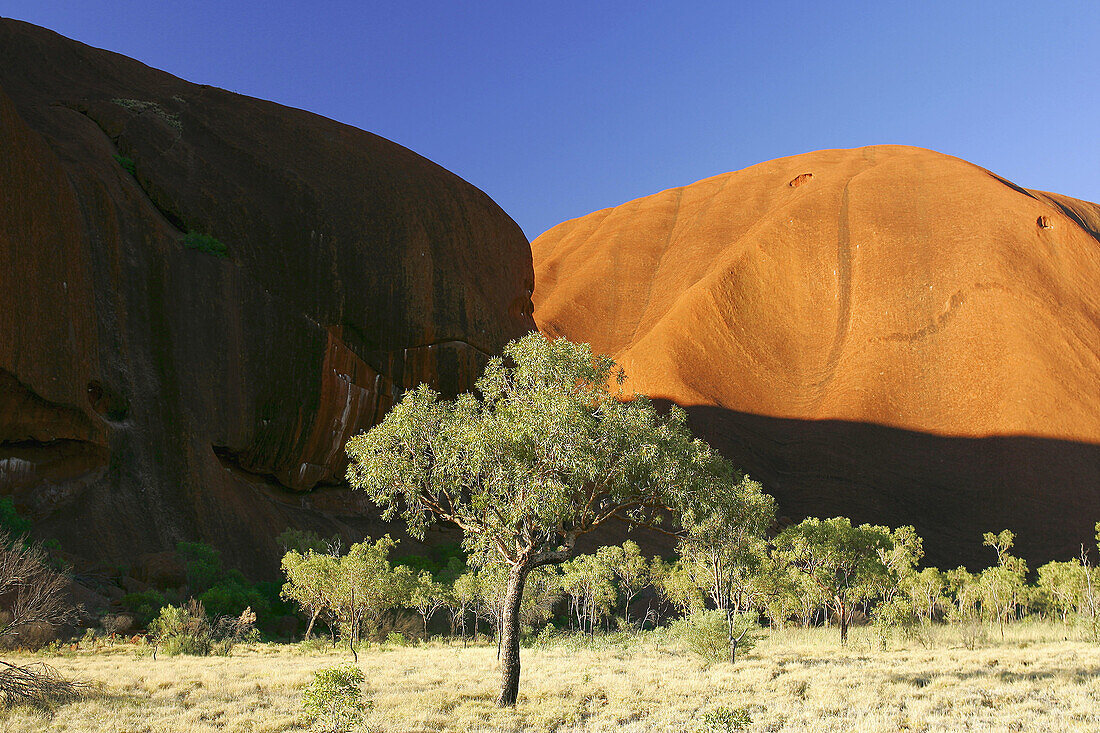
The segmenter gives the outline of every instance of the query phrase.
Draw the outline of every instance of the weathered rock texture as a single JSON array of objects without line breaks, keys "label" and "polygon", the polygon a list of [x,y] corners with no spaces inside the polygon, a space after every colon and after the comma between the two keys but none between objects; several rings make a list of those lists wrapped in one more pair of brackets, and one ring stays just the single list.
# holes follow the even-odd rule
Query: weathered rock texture
[{"label": "weathered rock texture", "polygon": [[1035,560],[1076,555],[1100,513],[1100,206],[1060,195],[1028,191],[959,159],[912,147],[878,146],[860,149],[824,151],[777,160],[667,191],[560,224],[532,243],[536,277],[535,317],[544,333],[588,342],[622,362],[636,390],[687,405],[702,435],[765,482],[789,517],[844,514],[861,521],[917,525],[933,563],[988,563],[994,556],[980,547],[981,532],[1009,527],[1018,532],[1020,550]]},{"label": "weathered rock texture", "polygon": [[[426,159],[380,137],[308,113],[186,81],[21,22],[0,19],[0,495],[12,495],[44,535],[57,537],[74,554],[112,562],[171,547],[178,540],[206,540],[225,550],[229,561],[253,570],[271,569],[275,535],[290,525],[354,535],[371,528],[372,511],[360,497],[338,489],[347,437],[379,419],[401,389],[426,380],[451,393],[470,384],[490,353],[532,328],[530,294],[533,286],[529,246],[519,227],[482,192]],[[182,245],[189,230],[215,237],[229,248],[225,259]]]}]

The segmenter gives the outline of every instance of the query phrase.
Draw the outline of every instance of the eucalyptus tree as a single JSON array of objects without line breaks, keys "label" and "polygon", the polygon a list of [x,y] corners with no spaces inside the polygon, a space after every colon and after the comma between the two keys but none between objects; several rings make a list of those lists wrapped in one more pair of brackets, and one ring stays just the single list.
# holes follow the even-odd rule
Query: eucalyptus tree
[{"label": "eucalyptus tree", "polygon": [[610,569],[614,577],[617,589],[622,600],[624,613],[624,622],[628,627],[630,623],[630,604],[641,591],[650,584],[650,565],[642,554],[638,545],[633,540],[627,540],[620,546],[608,546],[599,548],[596,554]]},{"label": "eucalyptus tree", "polygon": [[416,609],[422,620],[424,637],[428,638],[429,633],[428,626],[429,621],[435,613],[445,606],[448,600],[448,590],[444,584],[438,581],[426,570],[421,570],[413,582],[409,598],[409,603],[411,607]]},{"label": "eucalyptus tree", "polygon": [[[478,601],[481,596],[480,580],[476,571],[471,569],[464,572],[456,577],[452,583],[448,597],[448,609],[451,616],[452,629],[456,624],[460,626],[464,647],[468,640],[466,629],[467,617],[471,611],[476,611]],[[476,614],[475,616],[475,634],[476,632]]]},{"label": "eucalyptus tree", "polygon": [[902,580],[901,587],[903,591],[908,597],[916,613],[924,624],[931,625],[936,615],[937,611],[945,608],[949,602],[945,594],[947,586],[947,576],[937,568],[930,567],[908,575]]},{"label": "eucalyptus tree", "polygon": [[949,620],[964,623],[973,623],[979,620],[981,615],[981,589],[978,582],[978,576],[962,565],[955,569],[946,571],[945,576],[947,588],[954,597],[954,603],[948,614]]},{"label": "eucalyptus tree", "polygon": [[307,641],[310,637],[316,621],[320,618],[328,622],[331,629],[334,618],[336,587],[339,576],[339,557],[309,549],[304,554],[293,548],[284,555],[281,563],[286,582],[283,586],[280,594],[283,599],[296,601],[310,617],[304,637]]},{"label": "eucalyptus tree", "polygon": [[699,585],[707,591],[716,608],[725,613],[729,660],[735,663],[738,644],[753,625],[739,622],[741,612],[756,605],[756,595],[762,588],[757,582],[768,553],[765,535],[775,518],[775,500],[758,483],[742,475],[738,482],[719,485],[706,501],[687,508],[682,517],[684,531],[678,549]]},{"label": "eucalyptus tree", "polygon": [[594,634],[597,620],[604,617],[611,608],[615,593],[613,570],[603,556],[585,554],[577,556],[561,565],[560,587],[570,599],[570,610],[575,616],[580,631]]},{"label": "eucalyptus tree", "polygon": [[981,571],[978,581],[982,592],[982,602],[991,623],[995,618],[998,623],[1001,637],[1004,638],[1004,623],[1015,616],[1018,608],[1027,589],[1026,581],[1027,565],[1023,559],[1009,554],[1016,535],[1007,529],[996,534],[988,532],[983,535],[983,543],[993,549],[997,553],[998,565]]},{"label": "eucalyptus tree", "polygon": [[563,562],[573,555],[577,538],[616,520],[634,524],[657,524],[669,509],[676,513],[732,478],[732,468],[706,444],[692,437],[681,408],[660,415],[647,398],[623,394],[624,375],[610,357],[593,355],[589,346],[533,333],[506,346],[503,358],[491,359],[475,390],[449,401],[425,385],[408,392],[379,425],[349,441],[348,481],[384,508],[383,518],[404,517],[413,536],[422,537],[428,526],[441,520],[463,529],[465,549],[475,556],[495,556],[509,568],[502,637],[503,655],[499,706],[510,706],[516,703],[520,673],[519,614],[527,575],[536,568]]},{"label": "eucalyptus tree", "polygon": [[867,525],[853,526],[848,518],[839,517],[830,519],[808,518],[799,524],[787,527],[775,539],[777,553],[800,571],[821,590],[827,605],[839,618],[842,644],[847,644],[848,630],[856,604],[876,593],[890,573],[884,558],[893,547],[892,534],[887,527]]},{"label": "eucalyptus tree", "polygon": [[1070,613],[1076,609],[1081,608],[1087,582],[1084,565],[1076,558],[1066,562],[1052,561],[1037,568],[1037,587],[1044,605],[1064,623],[1068,622]]},{"label": "eucalyptus tree", "polygon": [[688,564],[681,559],[669,562],[655,556],[651,565],[651,581],[660,598],[685,616],[703,609],[705,605],[704,596]]}]

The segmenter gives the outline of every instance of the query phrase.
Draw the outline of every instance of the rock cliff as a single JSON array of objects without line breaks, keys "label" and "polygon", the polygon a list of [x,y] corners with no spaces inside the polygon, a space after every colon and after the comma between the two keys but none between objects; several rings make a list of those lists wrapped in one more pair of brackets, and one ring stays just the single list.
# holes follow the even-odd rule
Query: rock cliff
[{"label": "rock cliff", "polygon": [[58,537],[68,552],[112,564],[186,540],[204,540],[222,548],[230,562],[256,572],[272,570],[276,535],[289,525],[352,536],[378,528],[362,498],[340,489],[346,438],[379,420],[401,390],[425,380],[450,393],[468,387],[492,352],[531,329],[532,267],[528,242],[517,225],[481,191],[426,159],[383,138],[312,114],[187,81],[25,23],[0,18],[0,496],[11,495],[43,535]]}]

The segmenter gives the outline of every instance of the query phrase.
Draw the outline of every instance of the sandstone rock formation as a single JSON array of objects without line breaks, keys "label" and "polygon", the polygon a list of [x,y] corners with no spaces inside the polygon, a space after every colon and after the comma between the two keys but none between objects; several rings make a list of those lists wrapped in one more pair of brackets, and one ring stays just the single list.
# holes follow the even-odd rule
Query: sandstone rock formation
[{"label": "sandstone rock formation", "polygon": [[[58,537],[69,553],[116,563],[187,540],[207,540],[225,551],[229,562],[255,571],[269,569],[277,551],[273,537],[289,525],[354,535],[372,527],[365,515],[377,516],[361,497],[339,490],[346,438],[380,418],[400,390],[425,379],[450,392],[466,387],[489,355],[532,328],[530,295],[533,287],[529,246],[519,227],[481,191],[424,158],[383,138],[304,112],[187,81],[24,23],[0,19],[0,496],[12,494],[43,535]],[[203,236],[225,244],[227,257],[202,250]]]},{"label": "sandstone rock formation", "polygon": [[993,556],[980,546],[982,532],[1009,527],[1018,532],[1020,551],[1034,561],[1075,556],[1100,515],[1100,206],[1054,194],[1028,191],[965,161],[923,149],[880,145],[861,149],[824,151],[776,160],[666,191],[561,224],[535,240],[535,318],[544,333],[587,342],[620,360],[637,391],[688,405],[699,432],[768,485],[788,517],[848,515],[861,522],[917,525],[931,562],[988,564]]}]

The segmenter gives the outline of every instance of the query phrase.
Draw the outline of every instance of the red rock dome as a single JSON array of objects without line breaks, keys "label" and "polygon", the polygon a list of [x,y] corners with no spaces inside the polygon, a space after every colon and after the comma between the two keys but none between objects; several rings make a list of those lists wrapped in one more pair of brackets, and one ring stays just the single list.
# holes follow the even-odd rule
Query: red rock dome
[{"label": "red rock dome", "polygon": [[451,393],[468,387],[489,354],[531,329],[532,269],[528,242],[517,225],[484,193],[430,161],[381,137],[304,112],[187,81],[24,23],[0,19],[0,496],[11,495],[44,536],[58,537],[67,551],[107,562],[170,548],[179,540],[203,540],[219,546],[232,564],[269,569],[278,549],[273,537],[289,525],[354,535],[370,527],[364,498],[324,487],[342,480],[345,440],[381,417],[400,389],[426,380]]},{"label": "red rock dome", "polygon": [[981,532],[1009,527],[1018,532],[1020,551],[1036,559],[1076,556],[1100,512],[1100,206],[1054,194],[1029,191],[957,158],[913,147],[879,146],[848,150],[829,150],[775,160],[666,191],[561,224],[534,240],[535,318],[544,333],[587,342],[620,360],[637,391],[687,405],[700,433],[767,484],[788,516],[844,514],[862,522],[917,525],[933,563],[987,563]]}]

